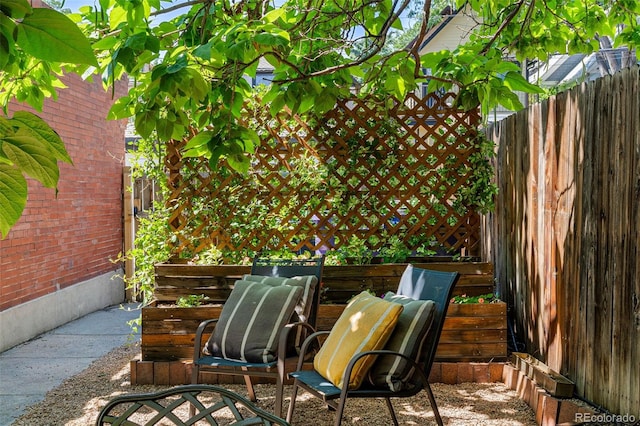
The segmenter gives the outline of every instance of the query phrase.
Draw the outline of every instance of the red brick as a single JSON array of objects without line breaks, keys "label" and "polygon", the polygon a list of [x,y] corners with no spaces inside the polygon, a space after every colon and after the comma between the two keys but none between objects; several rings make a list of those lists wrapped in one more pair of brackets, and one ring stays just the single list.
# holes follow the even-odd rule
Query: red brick
[{"label": "red brick", "polygon": [[478,383],[487,383],[490,381],[489,372],[489,365],[485,363],[470,363],[473,371],[473,382]]},{"label": "red brick", "polygon": [[585,413],[594,414],[596,411],[577,405],[570,400],[561,400],[559,409],[558,414],[557,423],[574,424],[579,424],[576,421],[576,413]]},{"label": "red brick", "polygon": [[442,368],[441,363],[437,362],[433,362],[429,377],[429,382],[432,383],[438,383],[442,382]]},{"label": "red brick", "polygon": [[555,426],[559,408],[559,400],[545,392],[543,396],[539,399],[538,406],[536,410],[536,423],[541,426]]},{"label": "red brick", "polygon": [[497,383],[502,381],[503,373],[505,365],[506,364],[498,363],[490,363],[489,366],[489,381],[492,383]]},{"label": "red brick", "polygon": [[453,363],[441,363],[441,373],[442,383],[449,384],[458,384],[458,369],[457,364]]},{"label": "red brick", "polygon": [[135,384],[137,385],[154,384],[154,362],[150,361],[138,361],[136,364],[136,380]]},{"label": "red brick", "polygon": [[505,365],[503,369],[502,378],[502,382],[508,387],[512,390],[516,390],[518,382],[519,375],[519,371],[511,365]]},{"label": "red brick", "polygon": [[170,362],[169,369],[169,379],[170,385],[181,385],[190,383],[190,377],[187,377],[186,372],[186,368],[184,363],[179,361]]},{"label": "red brick", "polygon": [[154,366],[154,385],[170,385],[170,362],[155,361]]},{"label": "red brick", "polygon": [[[32,179],[28,179],[28,201],[22,216],[6,238],[0,241],[0,263],[2,294],[0,309],[6,309],[116,269],[110,260],[117,256],[122,246],[122,220],[121,177],[124,154],[124,121],[106,121],[107,113],[113,102],[111,93],[105,92],[99,78],[93,83],[84,82],[77,76],[70,75],[61,78],[68,88],[59,92],[57,101],[46,99],[42,113],[13,102],[9,106],[10,115],[19,110],[34,112],[45,120],[59,133],[74,164],[59,163],[60,177],[57,197],[54,189],[46,188]],[[116,87],[115,99],[126,93],[126,80]],[[7,288],[11,289],[11,296],[7,297]],[[22,262],[26,256],[30,262]]]},{"label": "red brick", "polygon": [[474,378],[473,366],[469,363],[458,363],[458,372],[457,383],[464,383],[473,382]]},{"label": "red brick", "polygon": [[130,382],[132,386],[137,384],[137,364],[139,361],[139,359],[135,358],[134,359],[130,361]]}]

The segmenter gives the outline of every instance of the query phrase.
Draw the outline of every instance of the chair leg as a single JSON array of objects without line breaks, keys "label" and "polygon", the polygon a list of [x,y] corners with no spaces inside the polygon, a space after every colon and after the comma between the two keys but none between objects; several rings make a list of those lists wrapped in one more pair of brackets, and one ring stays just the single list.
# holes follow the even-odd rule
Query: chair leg
[{"label": "chair leg", "polygon": [[[199,375],[199,366],[198,364],[194,362],[192,368],[191,384],[196,384],[198,383]],[[194,404],[190,403],[189,406],[189,416],[194,416],[196,411],[196,408]]]},{"label": "chair leg", "polygon": [[342,419],[344,410],[346,403],[346,396],[342,398],[340,398],[340,399],[337,407],[335,411],[335,420],[334,425],[336,426],[340,426],[341,424]]},{"label": "chair leg", "polygon": [[194,362],[192,368],[191,384],[198,384],[199,374],[199,365]]},{"label": "chair leg", "polygon": [[283,395],[283,382],[282,378],[279,374],[276,378],[276,386],[275,407],[274,412],[277,417],[282,417]]},{"label": "chair leg", "polygon": [[256,399],[254,388],[250,376],[245,375],[244,378],[245,383],[247,388],[249,399],[253,402],[257,402],[257,397]]},{"label": "chair leg", "polygon": [[295,406],[297,395],[298,385],[297,387],[298,380],[294,379],[292,394],[286,417],[286,421],[290,423],[292,418]]},{"label": "chair leg", "polygon": [[385,398],[385,401],[389,412],[393,421],[394,426],[398,426],[399,425],[398,422],[392,403],[390,398]]},{"label": "chair leg", "polygon": [[427,392],[430,403],[431,406],[438,426],[443,426],[442,418],[441,417],[439,413],[435,399],[431,388],[429,383],[427,381],[425,384],[425,389]]}]

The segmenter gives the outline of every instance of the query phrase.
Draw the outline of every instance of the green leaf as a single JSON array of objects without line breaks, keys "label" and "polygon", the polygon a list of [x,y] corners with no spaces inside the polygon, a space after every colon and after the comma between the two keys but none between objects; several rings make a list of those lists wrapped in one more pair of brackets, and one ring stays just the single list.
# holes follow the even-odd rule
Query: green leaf
[{"label": "green leaf", "polygon": [[285,101],[284,97],[284,93],[280,93],[271,101],[271,105],[269,105],[269,110],[271,113],[271,115],[275,117],[284,107]]},{"label": "green leaf", "polygon": [[130,104],[130,100],[127,96],[122,98],[118,99],[114,102],[107,115],[107,119],[111,120],[115,120],[124,118],[128,118],[134,114],[133,106]]},{"label": "green leaf", "polygon": [[524,108],[524,107],[516,94],[512,92],[505,92],[498,96],[498,102],[506,108],[512,111],[518,111]]},{"label": "green leaf", "polygon": [[11,120],[4,117],[0,116],[0,142],[5,137],[10,136],[15,134],[15,131],[13,126]]},{"label": "green leaf", "polygon": [[272,23],[274,22],[281,17],[282,17],[285,12],[285,10],[281,8],[276,9],[272,10],[271,11],[266,14],[265,14],[263,18],[266,23]]},{"label": "green leaf", "polygon": [[146,139],[149,138],[155,128],[157,119],[156,115],[156,111],[150,110],[137,114],[135,118],[135,127],[140,136]]},{"label": "green leaf", "polygon": [[33,13],[24,18],[18,26],[17,44],[27,53],[39,59],[58,62],[93,65],[99,65],[88,40],[74,22],[61,13],[54,10],[42,8],[35,8]]},{"label": "green leaf", "polygon": [[118,44],[119,40],[118,38],[111,36],[107,37],[105,37],[96,42],[92,45],[93,48],[97,50],[109,50],[113,48]]},{"label": "green leaf", "polygon": [[157,134],[159,139],[165,141],[170,140],[172,136],[174,127],[174,122],[170,120],[165,118],[166,119],[158,120],[156,127]]},{"label": "green leaf", "polygon": [[315,103],[315,107],[320,113],[328,111],[334,107],[336,102],[336,96],[332,93],[327,90],[322,92],[316,97]]},{"label": "green leaf", "polygon": [[[288,34],[286,33],[273,34],[269,33],[259,33],[254,38],[255,42],[267,46],[286,46],[289,41]],[[286,38],[283,34],[286,34]]]},{"label": "green leaf", "polygon": [[47,146],[42,143],[28,131],[21,129],[13,136],[4,139],[5,142],[2,146],[2,150],[11,161],[21,170],[33,178],[41,182],[45,187],[52,188],[56,187],[59,176],[59,171],[56,160],[51,153]]},{"label": "green leaf", "polygon": [[56,159],[72,164],[72,160],[67,152],[63,142],[59,135],[43,120],[35,114],[25,111],[17,111],[14,115],[12,120],[22,124],[21,128],[26,128],[42,143],[50,148]]},{"label": "green leaf", "polygon": [[505,86],[514,91],[521,91],[529,93],[544,93],[544,90],[537,86],[528,82],[524,77],[517,72],[509,72],[505,75],[504,82]]},{"label": "green leaf", "polygon": [[18,168],[9,165],[0,163],[0,233],[4,239],[11,228],[19,219],[26,205],[28,188],[26,180]]},{"label": "green leaf", "polygon": [[230,167],[235,170],[242,174],[246,175],[248,171],[250,166],[250,162],[248,158],[244,155],[240,154],[227,155],[227,161]]},{"label": "green leaf", "polygon": [[32,11],[32,8],[27,0],[3,0],[0,3],[0,13],[3,13],[14,19],[19,19],[23,18]]},{"label": "green leaf", "polygon": [[205,60],[210,60],[211,58],[212,43],[208,41],[208,43],[200,45],[192,52],[195,56]]},{"label": "green leaf", "polygon": [[199,133],[188,141],[183,150],[184,151],[183,156],[188,157],[200,157],[205,156],[209,153],[209,149],[208,145],[211,140],[213,136],[213,132],[209,131],[204,131]]}]

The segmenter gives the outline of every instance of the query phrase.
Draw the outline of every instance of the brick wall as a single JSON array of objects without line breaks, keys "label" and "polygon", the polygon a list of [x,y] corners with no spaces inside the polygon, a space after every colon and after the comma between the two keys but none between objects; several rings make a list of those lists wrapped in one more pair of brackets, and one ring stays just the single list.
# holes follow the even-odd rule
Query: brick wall
[{"label": "brick wall", "polygon": [[[74,164],[60,163],[60,177],[57,197],[54,189],[45,188],[37,181],[29,180],[27,205],[21,218],[4,240],[0,240],[0,311],[23,303],[117,269],[111,261],[123,248],[122,207],[122,169],[124,162],[124,137],[125,121],[106,121],[106,115],[112,103],[111,92],[105,92],[98,77],[94,83],[84,82],[74,74],[64,78],[67,89],[61,90],[57,101],[46,100],[43,112],[37,112],[27,107],[11,105],[10,112],[20,109],[32,111],[42,117],[62,138]],[[117,85],[115,99],[126,93],[126,80]]]}]

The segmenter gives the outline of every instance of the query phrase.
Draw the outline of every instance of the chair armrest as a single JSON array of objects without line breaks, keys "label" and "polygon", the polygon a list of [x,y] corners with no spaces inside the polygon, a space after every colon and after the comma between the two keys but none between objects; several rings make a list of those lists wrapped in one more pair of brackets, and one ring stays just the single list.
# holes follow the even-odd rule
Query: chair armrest
[{"label": "chair armrest", "polygon": [[291,333],[298,329],[305,329],[312,334],[312,333],[316,332],[315,328],[309,324],[305,322],[296,322],[285,325],[285,326],[281,332],[279,338],[277,353],[277,358],[281,359],[285,359],[287,357],[289,337]]},{"label": "chair armrest", "polygon": [[[414,374],[418,375],[424,386],[428,384],[428,379],[424,373],[423,366],[407,355],[398,352],[387,350],[373,350],[359,353],[353,356],[350,360],[345,370],[343,377],[343,383],[349,383],[352,370],[357,362],[362,358],[366,356],[389,356],[401,358],[414,368],[415,372]],[[348,386],[344,386],[342,393],[346,394],[348,391]]]},{"label": "chair armrest", "polygon": [[321,347],[323,342],[320,342],[319,336],[328,335],[331,331],[316,331],[307,337],[303,342],[301,347],[297,365],[296,369],[301,370],[309,348],[312,343],[317,342],[319,348]]},{"label": "chair armrest", "polygon": [[211,319],[203,321],[200,323],[196,331],[194,342],[194,349],[193,362],[195,363],[201,356],[202,341],[202,337],[206,329],[213,324],[215,328],[215,324],[219,320],[217,319]]}]

